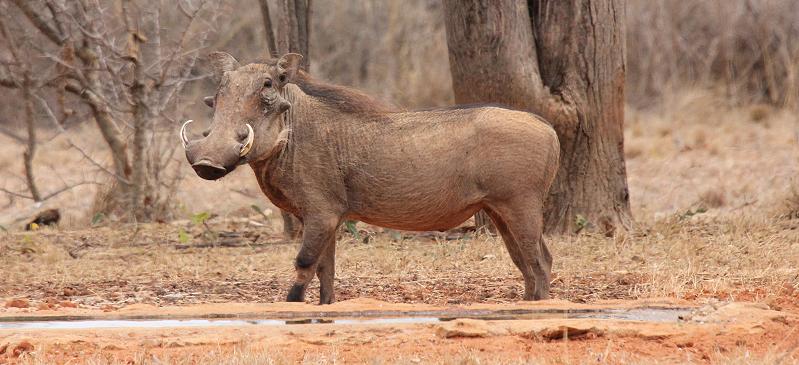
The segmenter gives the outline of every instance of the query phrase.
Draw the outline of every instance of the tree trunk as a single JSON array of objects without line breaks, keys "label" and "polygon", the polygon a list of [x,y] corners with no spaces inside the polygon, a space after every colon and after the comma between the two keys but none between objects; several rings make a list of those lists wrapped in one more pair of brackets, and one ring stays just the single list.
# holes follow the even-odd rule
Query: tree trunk
[{"label": "tree trunk", "polygon": [[545,215],[546,230],[550,232],[574,232],[593,227],[610,235],[617,227],[628,228],[632,222],[623,153],[623,122],[625,62],[624,55],[624,8],[622,0],[532,0],[525,2],[510,0],[445,0],[445,18],[454,93],[457,103],[501,103],[513,108],[535,112],[551,123],[559,136],[561,147],[561,166],[549,195]]},{"label": "tree trunk", "polygon": [[[277,29],[274,29],[267,0],[259,0],[265,30],[267,46],[272,57],[277,57],[281,54],[292,52],[301,54],[303,56],[301,68],[306,71],[310,70],[309,42],[310,30],[311,0],[279,0]],[[294,216],[285,212],[281,212],[285,239],[293,240],[299,237],[302,229],[302,223]]]},{"label": "tree trunk", "polygon": [[37,141],[36,140],[36,130],[34,114],[33,99],[33,95],[31,89],[31,81],[26,70],[22,88],[25,106],[25,118],[27,133],[27,141],[26,148],[23,154],[26,180],[32,199],[36,202],[42,202],[42,197],[36,183],[34,176],[33,160],[36,152]]},{"label": "tree trunk", "polygon": [[269,56],[274,57],[279,57],[275,39],[274,30],[272,24],[268,0],[259,0],[259,4],[261,11],[262,18],[262,22],[264,27],[267,46]]},{"label": "tree trunk", "polygon": [[280,20],[277,25],[277,47],[280,54],[291,53],[300,53],[303,57],[301,68],[308,71],[310,67],[309,42],[311,6],[311,0],[279,0],[280,16]]}]

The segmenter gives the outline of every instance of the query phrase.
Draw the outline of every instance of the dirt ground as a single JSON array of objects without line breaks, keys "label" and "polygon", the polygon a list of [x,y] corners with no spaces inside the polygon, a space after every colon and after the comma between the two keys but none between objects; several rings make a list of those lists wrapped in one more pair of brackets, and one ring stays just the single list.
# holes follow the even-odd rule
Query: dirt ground
[{"label": "dirt ground", "polygon": [[[762,304],[732,302],[709,304],[698,308],[678,322],[654,322],[605,319],[579,319],[557,318],[505,320],[459,319],[444,322],[413,324],[296,324],[277,326],[200,327],[155,329],[125,328],[69,330],[0,330],[0,352],[7,353],[3,361],[11,363],[73,363],[87,361],[94,363],[242,363],[447,363],[456,364],[493,363],[696,363],[794,363],[799,361],[799,337],[795,332],[799,323],[799,314],[789,311],[775,311]],[[297,303],[249,304],[226,304],[167,307],[132,305],[116,310],[65,308],[30,312],[23,309],[6,310],[1,317],[26,315],[44,318],[52,316],[90,316],[96,319],[154,315],[217,317],[223,314],[246,316],[255,313],[260,316],[291,313],[314,313],[321,310],[318,306]],[[632,301],[604,301],[590,305],[581,305],[563,301],[525,302],[447,307],[424,305],[395,304],[368,299],[354,299],[323,307],[326,313],[346,313],[451,310],[475,310],[572,309],[650,307],[685,307],[689,302],[671,299]]]}]

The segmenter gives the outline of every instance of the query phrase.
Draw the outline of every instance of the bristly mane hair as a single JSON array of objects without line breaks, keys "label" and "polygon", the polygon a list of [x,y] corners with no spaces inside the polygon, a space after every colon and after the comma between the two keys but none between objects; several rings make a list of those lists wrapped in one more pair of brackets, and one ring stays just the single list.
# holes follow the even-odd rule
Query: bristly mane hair
[{"label": "bristly mane hair", "polygon": [[314,79],[304,71],[300,70],[293,81],[303,92],[318,99],[324,103],[341,111],[347,113],[380,113],[397,111],[397,108],[391,105],[370,96],[358,90],[342,86],[324,83]]},{"label": "bristly mane hair", "polygon": [[[322,82],[312,77],[305,71],[299,70],[292,83],[298,86],[302,91],[308,95],[316,98],[325,104],[345,113],[361,114],[362,113],[374,113],[395,112],[400,110],[392,105],[368,95],[356,89]],[[272,58],[267,60],[261,60],[256,62],[273,66],[277,63],[277,59]]]}]

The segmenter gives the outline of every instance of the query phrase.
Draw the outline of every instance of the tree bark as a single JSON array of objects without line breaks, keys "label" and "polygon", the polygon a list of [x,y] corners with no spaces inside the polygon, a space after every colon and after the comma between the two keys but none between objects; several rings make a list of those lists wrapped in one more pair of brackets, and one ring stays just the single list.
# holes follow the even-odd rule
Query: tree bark
[{"label": "tree bark", "polygon": [[290,53],[300,53],[303,57],[301,68],[307,72],[310,68],[309,41],[310,28],[311,0],[280,0],[280,14],[282,15],[278,23],[277,36],[277,47],[280,54]]},{"label": "tree bark", "polygon": [[[310,31],[311,0],[279,0],[279,20],[277,24],[277,30],[273,27],[267,0],[259,0],[261,7],[266,36],[267,46],[272,57],[291,52],[303,55],[301,68],[306,71],[310,71],[309,41]],[[302,223],[294,216],[285,212],[281,212],[283,223],[284,235],[286,239],[293,240],[299,237],[302,229]]]},{"label": "tree bark", "polygon": [[625,70],[624,47],[624,8],[622,0],[532,0],[525,2],[510,0],[445,0],[445,18],[454,93],[457,103],[498,103],[539,114],[552,124],[559,136],[561,147],[561,166],[549,195],[545,215],[546,230],[550,232],[574,232],[593,227],[609,235],[618,227],[624,229],[630,227],[632,221],[623,152],[624,86]]},{"label": "tree bark", "polygon": [[268,0],[259,0],[260,10],[261,8],[262,22],[264,27],[268,53],[271,57],[279,57],[275,39],[274,30],[272,24]]}]

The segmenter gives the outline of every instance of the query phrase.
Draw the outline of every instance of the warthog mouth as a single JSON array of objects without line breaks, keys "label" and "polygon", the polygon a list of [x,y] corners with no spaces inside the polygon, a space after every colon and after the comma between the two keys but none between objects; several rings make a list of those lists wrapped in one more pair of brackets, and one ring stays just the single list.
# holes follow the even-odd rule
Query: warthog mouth
[{"label": "warthog mouth", "polygon": [[192,167],[199,177],[208,180],[216,180],[226,175],[229,171],[224,167],[216,164],[206,159],[204,159],[192,164]]}]

